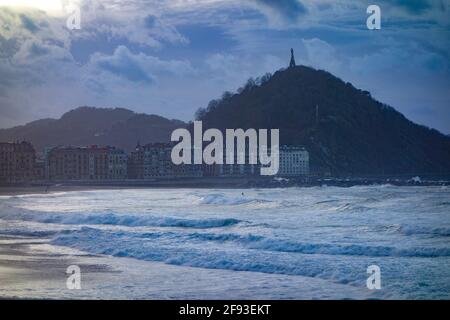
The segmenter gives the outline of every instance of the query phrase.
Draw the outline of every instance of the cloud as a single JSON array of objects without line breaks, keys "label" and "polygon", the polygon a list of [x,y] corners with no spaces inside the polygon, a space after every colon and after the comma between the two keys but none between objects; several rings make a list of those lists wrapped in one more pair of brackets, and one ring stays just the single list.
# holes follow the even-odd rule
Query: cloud
[{"label": "cloud", "polygon": [[158,15],[156,3],[145,5],[145,1],[131,1],[123,2],[94,0],[90,1],[84,0],[81,9],[81,29],[73,34],[74,38],[79,39],[94,39],[103,34],[112,40],[123,40],[149,48],[160,48],[166,44],[186,44],[190,41],[178,32],[175,26]]},{"label": "cloud", "polygon": [[32,43],[30,49],[30,53],[34,56],[40,56],[45,55],[50,53],[50,51],[49,47],[36,43]]},{"label": "cloud", "polygon": [[[419,45],[412,43],[403,43],[396,46],[381,48],[375,52],[358,57],[351,57],[350,66],[354,74],[390,74],[395,68],[397,77],[402,74],[406,77],[409,75],[419,72],[424,76],[450,74],[450,64],[445,56],[429,51]],[[416,81],[421,82],[421,78],[417,79],[408,79],[408,83]]]},{"label": "cloud", "polygon": [[275,15],[283,19],[287,19],[291,22],[295,22],[298,18],[308,12],[307,8],[303,4],[303,3],[298,0],[251,0],[266,13],[269,15]]},{"label": "cloud", "polygon": [[262,76],[268,72],[272,73],[288,65],[289,60],[283,60],[276,56],[267,54],[250,55],[242,55],[224,54],[217,53],[208,56],[205,60],[205,65],[201,72],[203,76],[206,75],[210,86],[212,83],[217,88],[213,89],[218,93],[215,95],[219,95],[226,91],[235,91],[240,87],[244,85],[249,78],[254,78]]},{"label": "cloud", "polygon": [[[30,74],[33,73],[40,78],[47,78],[49,73],[56,71],[58,73],[64,69],[55,70],[56,68],[62,68],[62,66],[57,64],[72,64],[73,59],[69,51],[64,46],[60,46],[56,43],[49,41],[34,38],[25,40],[21,45],[18,51],[11,57],[12,67],[25,70]],[[41,72],[48,73],[45,75]]]},{"label": "cloud", "polygon": [[449,133],[448,113],[437,112],[448,107],[448,87],[450,75],[449,7],[447,0],[379,0],[382,11],[382,30],[375,32],[368,31],[365,25],[367,3],[346,0],[157,0],[81,0],[81,30],[68,31],[65,26],[66,16],[53,14],[41,10],[0,8],[0,126],[8,126],[43,117],[56,116],[78,105],[117,106],[128,107],[140,112],[152,112],[189,121],[196,109],[203,106],[226,90],[234,91],[250,77],[256,77],[286,66],[289,61],[289,48],[294,47],[297,62],[324,69],[373,93],[384,102],[388,102],[402,111],[416,109],[433,110],[441,122],[421,114],[416,117]]},{"label": "cloud", "polygon": [[309,39],[302,39],[300,44],[302,44],[306,54],[306,63],[316,68],[323,69],[335,73],[339,73],[341,67],[343,62],[344,58],[338,54],[337,50],[329,43],[321,39],[317,38],[313,38]]},{"label": "cloud", "polygon": [[95,67],[133,82],[152,83],[155,81],[155,75],[158,74],[170,73],[176,75],[181,76],[195,73],[189,62],[176,60],[164,61],[156,57],[147,55],[143,53],[134,54],[126,47],[121,45],[114,51],[113,55],[109,56],[101,54],[94,54],[91,59],[90,63]]},{"label": "cloud", "polygon": [[147,28],[151,29],[155,27],[156,26],[157,18],[153,15],[149,15],[144,18],[144,26]]},{"label": "cloud", "polygon": [[14,55],[14,54],[19,48],[18,40],[14,38],[7,39],[5,38],[0,34],[0,59],[10,57]]},{"label": "cloud", "polygon": [[[18,55],[23,55],[23,51],[29,51],[30,55],[43,55],[49,51],[47,46],[59,46],[60,48],[69,47],[69,42],[70,33],[64,26],[64,20],[47,16],[43,11],[32,9],[15,10],[3,7],[0,11],[0,57],[5,58],[13,59]],[[14,61],[18,63],[22,61]],[[34,45],[30,46],[31,42]]]},{"label": "cloud", "polygon": [[21,14],[20,17],[21,20],[24,27],[24,28],[33,33],[37,32],[40,29],[31,18],[24,14]]},{"label": "cloud", "polygon": [[146,72],[141,63],[139,56],[132,54],[125,46],[121,46],[116,49],[113,56],[109,57],[100,55],[95,55],[92,60],[95,66],[101,69],[105,70],[134,82],[143,82],[152,83],[153,79],[151,75]]},{"label": "cloud", "polygon": [[432,7],[431,3],[427,0],[384,0],[384,2],[400,7],[406,10],[411,13],[416,14],[420,14],[426,11]]}]

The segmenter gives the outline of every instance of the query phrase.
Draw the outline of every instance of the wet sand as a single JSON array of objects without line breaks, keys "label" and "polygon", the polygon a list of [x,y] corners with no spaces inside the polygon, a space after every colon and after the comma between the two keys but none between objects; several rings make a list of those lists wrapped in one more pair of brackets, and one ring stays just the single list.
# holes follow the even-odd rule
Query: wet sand
[{"label": "wet sand", "polygon": [[53,247],[47,244],[47,240],[41,239],[14,238],[2,237],[0,240],[0,297],[3,299],[71,299],[84,298],[79,294],[79,290],[71,290],[67,289],[66,281],[69,275],[65,273],[69,265],[78,265],[82,271],[82,275],[88,282],[93,280],[103,278],[106,274],[116,273],[121,271],[114,270],[107,263],[107,259],[98,256],[88,255],[69,249]]}]

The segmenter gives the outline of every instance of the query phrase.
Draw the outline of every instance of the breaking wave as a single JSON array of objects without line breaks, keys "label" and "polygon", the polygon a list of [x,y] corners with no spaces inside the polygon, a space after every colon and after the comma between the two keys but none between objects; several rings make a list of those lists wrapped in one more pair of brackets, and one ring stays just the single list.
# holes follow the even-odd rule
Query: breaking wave
[{"label": "breaking wave", "polygon": [[437,237],[450,237],[450,227],[445,227],[429,228],[421,227],[405,226],[401,226],[399,230],[400,230],[400,232],[408,236],[415,235],[425,235]]},{"label": "breaking wave", "polygon": [[13,229],[9,230],[3,230],[1,231],[1,235],[6,237],[11,236],[15,238],[19,237],[30,238],[49,238],[55,236],[60,233],[58,232],[60,231],[46,230],[26,230]]},{"label": "breaking wave", "polygon": [[113,232],[95,229],[87,227],[84,227],[77,231],[67,231],[55,238],[54,243],[74,247],[80,249],[84,248],[78,246],[86,241],[90,241],[97,244],[101,250],[106,250],[109,252],[114,249],[109,242],[93,241],[98,239],[105,238],[105,234],[110,239],[127,239],[127,244],[130,250],[130,257],[137,258],[142,258],[133,254],[133,248],[138,249],[139,252],[145,251],[142,245],[144,239],[155,241],[157,242],[152,242],[152,250],[154,250],[153,246],[168,240],[173,244],[178,244],[180,248],[190,244],[201,244],[207,242],[216,242],[220,244],[228,242],[232,242],[246,249],[278,252],[308,254],[337,255],[356,256],[379,257],[433,257],[450,256],[450,248],[423,248],[425,247],[403,249],[387,246],[375,246],[320,243],[310,243],[294,242],[278,239],[269,238],[262,236],[249,234],[243,235],[228,233],[217,234],[215,233],[189,233],[167,232],[150,232],[140,233],[124,231],[119,231]]},{"label": "breaking wave", "polygon": [[228,197],[223,194],[217,193],[215,194],[209,194],[205,196],[200,198],[199,204],[210,205],[231,205],[229,206],[257,203],[263,204],[265,203],[269,203],[273,202],[269,200],[248,198],[243,195],[239,197]]},{"label": "breaking wave", "polygon": [[185,219],[170,217],[164,217],[144,215],[131,215],[107,213],[93,213],[89,214],[81,213],[65,213],[67,214],[36,212],[24,210],[25,211],[7,212],[0,213],[0,218],[8,220],[19,220],[46,223],[74,225],[109,225],[133,227],[170,227],[193,228],[217,228],[235,225],[241,222],[241,220],[230,218],[217,219],[213,218],[209,219]]},{"label": "breaking wave", "polygon": [[[365,287],[367,265],[376,264],[383,268],[384,283],[400,295],[419,290],[427,296],[448,297],[450,273],[448,267],[450,256],[450,217],[448,213],[449,188],[371,186],[349,188],[327,187],[233,190],[227,189],[205,190],[137,190],[121,193],[120,197],[113,191],[76,192],[69,195],[0,198],[0,236],[40,238],[46,243],[74,248],[92,254],[100,254],[193,267],[247,271],[315,277]],[[236,276],[246,280],[246,274]]]}]

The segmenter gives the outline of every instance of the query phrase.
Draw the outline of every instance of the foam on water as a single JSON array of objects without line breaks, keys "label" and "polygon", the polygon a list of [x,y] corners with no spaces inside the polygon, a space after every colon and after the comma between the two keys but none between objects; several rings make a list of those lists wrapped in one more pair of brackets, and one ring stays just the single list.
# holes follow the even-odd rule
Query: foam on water
[{"label": "foam on water", "polygon": [[[215,242],[219,244],[227,243],[231,242],[244,248],[279,252],[309,254],[343,255],[354,256],[383,257],[393,256],[404,257],[446,257],[450,256],[450,248],[421,248],[399,249],[394,247],[384,246],[341,245],[337,244],[319,243],[303,243],[280,240],[251,234],[243,235],[228,233],[203,233],[157,232],[138,232],[116,231],[109,233],[107,237],[111,239],[115,238],[119,241],[126,239],[130,248],[130,252],[134,252],[141,247],[144,239],[153,241],[157,239],[162,242],[168,240],[181,246],[190,246],[193,244],[208,242]],[[54,243],[77,247],[79,243],[88,240],[105,237],[105,231],[92,228],[84,227],[77,231],[65,232],[54,239]],[[100,250],[109,249],[110,243],[99,243]]]},{"label": "foam on water", "polygon": [[224,227],[239,224],[240,220],[230,218],[220,219],[184,219],[169,217],[165,217],[146,215],[136,215],[124,214],[118,215],[111,213],[98,213],[94,214],[78,213],[72,213],[59,214],[38,212],[34,212],[24,209],[20,210],[7,211],[0,213],[0,218],[6,220],[18,220],[57,224],[80,225],[109,225],[135,227],[143,226],[166,227],[199,228],[213,228]]},{"label": "foam on water", "polygon": [[204,205],[211,205],[232,206],[247,205],[255,208],[258,207],[271,207],[273,208],[277,206],[276,202],[264,199],[250,198],[242,194],[237,196],[226,196],[220,193],[213,193],[205,196],[201,197],[198,203]]},{"label": "foam on water", "polygon": [[0,235],[44,238],[50,238],[52,244],[78,249],[90,253],[161,262],[183,266],[312,277],[353,286],[365,286],[367,265],[378,264],[382,270],[384,290],[380,296],[403,298],[450,298],[450,215],[448,202],[450,189],[429,187],[396,187],[388,185],[345,188],[329,187],[239,190],[135,190],[79,192],[20,197],[0,198]]},{"label": "foam on water", "polygon": [[433,237],[450,237],[450,228],[446,227],[426,228],[428,227],[407,226],[400,226],[400,231],[406,235],[427,235]]}]

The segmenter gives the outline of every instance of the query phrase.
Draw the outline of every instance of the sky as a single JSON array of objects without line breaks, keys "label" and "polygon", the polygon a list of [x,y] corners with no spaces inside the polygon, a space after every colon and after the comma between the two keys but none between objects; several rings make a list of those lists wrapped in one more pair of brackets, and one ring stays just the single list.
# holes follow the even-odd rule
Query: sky
[{"label": "sky", "polygon": [[[394,107],[415,122],[450,134],[450,0],[238,0],[0,0],[0,129],[43,118],[59,118],[63,113],[79,106],[122,107],[138,112],[160,115],[187,121],[193,119],[195,111],[226,91],[234,92],[251,78],[289,66],[290,48],[294,48],[297,63],[328,71],[359,88],[370,91],[373,97]],[[368,30],[366,9],[372,3],[381,8],[381,30]],[[80,9],[80,29],[69,30],[66,23],[76,8]]]}]

